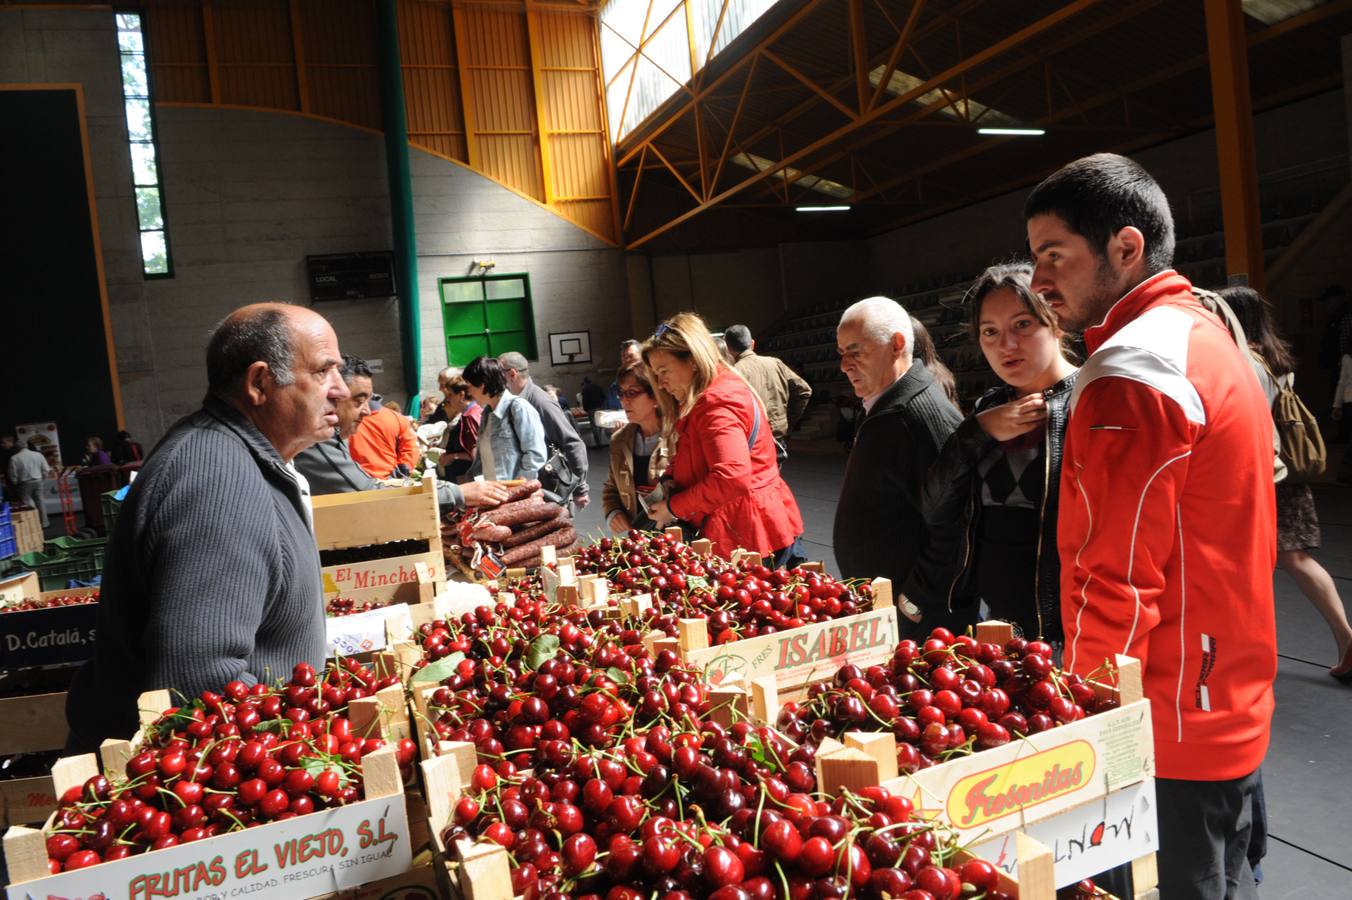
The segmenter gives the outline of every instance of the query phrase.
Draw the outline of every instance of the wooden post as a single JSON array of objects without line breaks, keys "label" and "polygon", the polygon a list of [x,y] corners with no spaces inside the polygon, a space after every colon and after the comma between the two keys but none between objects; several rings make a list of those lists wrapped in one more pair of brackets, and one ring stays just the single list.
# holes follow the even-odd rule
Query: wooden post
[{"label": "wooden post", "polygon": [[748,688],[750,692],[750,707],[753,717],[757,720],[773,727],[777,724],[780,708],[776,678],[773,674],[749,679]]},{"label": "wooden post", "polygon": [[1158,885],[1158,871],[1156,854],[1152,852],[1132,860],[1133,889],[1137,900],[1145,900],[1151,898],[1158,900],[1159,896]]},{"label": "wooden post", "polygon": [[1204,4],[1212,91],[1228,280],[1230,284],[1247,284],[1262,293],[1264,289],[1264,267],[1252,108],[1248,67],[1245,17],[1240,0],[1205,0]]},{"label": "wooden post", "polygon": [[125,772],[127,764],[133,756],[131,743],[124,739],[106,739],[100,744],[98,755],[104,771],[118,775]]},{"label": "wooden post", "polygon": [[692,651],[710,647],[707,624],[705,619],[678,619],[678,639],[680,651],[683,655]]},{"label": "wooden post", "polygon": [[51,770],[54,792],[58,798],[71,787],[81,786],[90,778],[99,774],[98,760],[94,753],[59,758],[53,765]]},{"label": "wooden post", "polygon": [[846,747],[859,750],[875,760],[878,767],[878,784],[899,776],[895,736],[890,733],[864,732],[847,732],[844,736]]},{"label": "wooden post", "polygon": [[677,542],[681,542],[683,539],[683,530],[678,526],[670,526],[664,529],[665,536]]},{"label": "wooden post", "polygon": [[365,798],[370,799],[401,795],[403,783],[397,759],[395,746],[388,744],[379,749],[362,757],[361,764]]},{"label": "wooden post", "polygon": [[[25,882],[48,877],[51,873],[48,864],[48,855],[46,849],[46,836],[42,830],[20,826],[13,826],[6,831],[3,838],[3,849],[8,872],[8,878],[16,885]],[[24,892],[18,891],[16,895]]]},{"label": "wooden post", "polygon": [[890,579],[878,577],[872,580],[871,585],[873,601],[873,609],[883,609],[893,606],[893,598],[892,585]]},{"label": "wooden post", "polygon": [[1118,670],[1118,684],[1119,704],[1124,705],[1144,698],[1141,662],[1134,658],[1118,654],[1114,659]]},{"label": "wooden post", "polygon": [[1014,634],[1013,627],[1010,623],[992,620],[979,623],[975,626],[974,633],[975,638],[978,642],[998,644],[1002,646],[1013,638]]},{"label": "wooden post", "polygon": [[1020,831],[1016,834],[1017,878],[1020,898],[1031,900],[1051,900],[1055,897],[1056,891],[1054,860],[1050,849]]},{"label": "wooden post", "polygon": [[700,538],[693,541],[689,545],[696,554],[705,557],[711,556],[713,552],[713,544],[711,540],[704,538]]},{"label": "wooden post", "polygon": [[728,730],[739,721],[745,721],[748,717],[748,697],[746,689],[739,685],[722,684],[709,688],[710,718]]},{"label": "wooden post", "polygon": [[825,573],[824,563],[820,561],[806,561],[799,564],[796,568],[801,571],[808,572]]},{"label": "wooden post", "polygon": [[[844,789],[856,792],[865,787],[880,785],[883,781],[877,760],[867,752],[847,746],[823,756],[819,750],[816,760],[818,790],[830,795],[835,794]],[[892,772],[896,771],[895,757]]]},{"label": "wooden post", "polygon": [[467,841],[457,841],[454,849],[460,864],[460,890],[466,900],[508,900],[513,897],[509,860],[505,848],[495,843],[487,841],[472,844]]},{"label": "wooden post", "polygon": [[555,545],[547,545],[541,549],[541,566],[555,565],[557,562],[557,551]]}]

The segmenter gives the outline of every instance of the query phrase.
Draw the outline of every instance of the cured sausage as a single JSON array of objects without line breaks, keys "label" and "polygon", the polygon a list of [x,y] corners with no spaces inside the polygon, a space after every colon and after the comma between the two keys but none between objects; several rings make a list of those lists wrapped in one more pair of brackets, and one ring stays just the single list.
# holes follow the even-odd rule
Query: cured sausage
[{"label": "cured sausage", "polygon": [[544,536],[561,527],[566,523],[560,520],[567,520],[566,510],[559,506],[557,517],[533,524],[511,533],[505,538],[500,540],[504,549],[511,549]]},{"label": "cured sausage", "polygon": [[496,543],[502,542],[512,537],[512,530],[509,526],[497,524],[490,520],[485,520],[475,525],[470,535],[473,540],[481,542]]},{"label": "cured sausage", "polygon": [[516,566],[533,559],[538,561],[542,548],[546,546],[567,547],[574,543],[576,539],[575,529],[570,525],[565,525],[547,535],[504,552],[500,561],[507,566]]},{"label": "cured sausage", "polygon": [[556,518],[560,507],[537,494],[503,506],[490,512],[486,518],[498,525],[517,526]]}]

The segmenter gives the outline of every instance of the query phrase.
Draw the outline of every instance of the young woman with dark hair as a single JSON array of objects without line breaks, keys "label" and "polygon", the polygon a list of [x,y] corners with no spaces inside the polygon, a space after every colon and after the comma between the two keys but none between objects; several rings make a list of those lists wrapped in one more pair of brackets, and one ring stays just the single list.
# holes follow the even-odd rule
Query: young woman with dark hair
[{"label": "young woman with dark hair", "polygon": [[1064,335],[1046,302],[1030,289],[1031,267],[1023,263],[994,266],[982,274],[968,291],[972,334],[992,369],[1004,383],[984,394],[947,443],[930,471],[924,491],[924,514],[930,537],[905,587],[906,598],[925,612],[946,606],[951,611],[984,600],[994,618],[1011,621],[1029,638],[1056,641],[1061,635],[1059,560],[1055,544],[1062,442],[1076,369],[1064,347]]},{"label": "young woman with dark hair", "polygon": [[[1332,676],[1341,680],[1352,680],[1352,628],[1335,584],[1327,571],[1308,551],[1320,547],[1321,533],[1311,490],[1308,484],[1294,482],[1288,479],[1275,484],[1277,519],[1277,564],[1289,574],[1306,597],[1326,621],[1337,645],[1338,663],[1329,671]],[[1249,339],[1251,349],[1262,359],[1270,376],[1264,385],[1270,403],[1274,402],[1280,388],[1293,386],[1296,361],[1288,343],[1277,334],[1267,301],[1252,288],[1238,286],[1224,289],[1219,293],[1231,307]]]},{"label": "young woman with dark hair", "polygon": [[467,475],[471,478],[481,473],[489,480],[535,479],[547,460],[544,432],[540,416],[530,404],[520,400],[507,389],[506,376],[498,360],[489,356],[480,356],[471,361],[465,368],[462,374],[470,398],[483,407],[482,424],[476,447],[477,453]]}]

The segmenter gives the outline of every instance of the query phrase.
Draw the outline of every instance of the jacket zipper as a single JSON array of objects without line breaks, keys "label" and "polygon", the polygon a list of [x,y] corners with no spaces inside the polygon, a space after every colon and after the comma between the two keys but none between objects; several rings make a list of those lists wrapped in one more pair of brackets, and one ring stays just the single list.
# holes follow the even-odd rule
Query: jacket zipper
[{"label": "jacket zipper", "polygon": [[974,515],[975,497],[973,492],[969,492],[967,512],[968,527],[964,529],[964,542],[963,561],[956,574],[950,586],[947,601],[947,609],[949,613],[953,613],[952,600],[957,584],[966,572],[971,559],[971,530],[973,523]]},{"label": "jacket zipper", "polygon": [[[1044,495],[1042,499],[1038,527],[1038,539],[1035,560],[1034,604],[1038,623],[1038,638],[1042,639],[1045,633],[1041,605],[1042,600],[1040,592],[1040,565],[1045,527],[1045,516],[1050,484],[1051,438],[1052,421],[1049,407],[1049,412],[1044,439]],[[1046,399],[1050,399],[1051,391],[1046,391]]]}]

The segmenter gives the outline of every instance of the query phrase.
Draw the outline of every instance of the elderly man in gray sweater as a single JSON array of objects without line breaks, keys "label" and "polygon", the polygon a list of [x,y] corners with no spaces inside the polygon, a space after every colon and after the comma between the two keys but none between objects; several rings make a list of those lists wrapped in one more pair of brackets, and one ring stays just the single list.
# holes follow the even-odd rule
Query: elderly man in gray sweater
[{"label": "elderly man in gray sweater", "polygon": [[247,306],[228,316],[212,334],[206,352],[208,392],[201,409],[176,423],[150,454],[123,505],[108,548],[94,654],[77,675],[68,695],[69,751],[91,751],[105,738],[130,736],[137,727],[137,697],[148,689],[167,688],[189,698],[238,680],[247,684],[287,677],[298,662],[320,667],[325,657],[325,625],[319,564],[306,482],[291,462],[300,451],[331,436],[338,421],[337,404],[349,395],[339,371],[341,356],[334,330],[321,316],[305,308],[270,303]]}]

